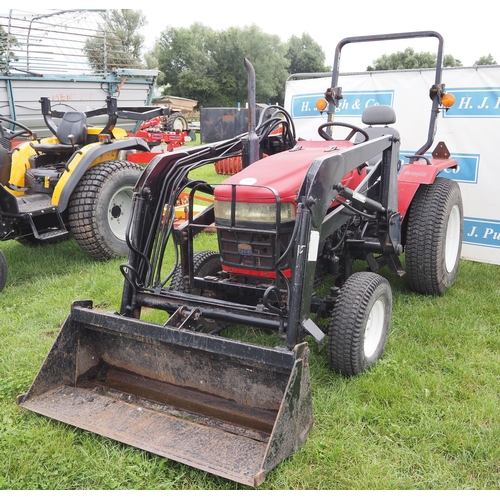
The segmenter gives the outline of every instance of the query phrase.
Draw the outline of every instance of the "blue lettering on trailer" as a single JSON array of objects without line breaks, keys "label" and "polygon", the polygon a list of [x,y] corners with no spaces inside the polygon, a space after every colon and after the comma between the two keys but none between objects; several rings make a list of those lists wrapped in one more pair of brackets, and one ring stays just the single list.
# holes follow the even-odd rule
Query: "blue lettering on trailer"
[{"label": "blue lettering on trailer", "polygon": [[488,87],[478,87],[474,88],[447,88],[446,91],[454,95],[456,99],[455,104],[445,112],[443,112],[443,118],[500,118],[500,88]]},{"label": "blue lettering on trailer", "polygon": [[[384,105],[393,106],[394,94],[394,90],[386,90],[384,91],[358,91],[344,92],[343,97],[335,111],[336,116],[349,117],[361,117],[364,109],[370,106],[377,105]],[[318,93],[312,94],[302,94],[293,96],[291,106],[292,117],[296,119],[305,118],[318,118],[319,112],[316,108],[316,101],[320,98],[324,98],[324,94]]]}]

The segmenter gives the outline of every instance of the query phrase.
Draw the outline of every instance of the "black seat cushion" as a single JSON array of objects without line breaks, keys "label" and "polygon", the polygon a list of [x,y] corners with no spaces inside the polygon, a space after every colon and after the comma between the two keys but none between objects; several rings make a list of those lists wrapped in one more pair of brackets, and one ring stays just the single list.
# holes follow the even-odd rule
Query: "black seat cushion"
[{"label": "black seat cushion", "polygon": [[[67,111],[64,115],[56,131],[56,136],[60,143],[49,144],[30,143],[31,147],[38,153],[70,153],[80,148],[85,144],[87,137],[87,118],[84,112],[74,111]],[[73,137],[74,147],[70,138],[71,134]]]}]

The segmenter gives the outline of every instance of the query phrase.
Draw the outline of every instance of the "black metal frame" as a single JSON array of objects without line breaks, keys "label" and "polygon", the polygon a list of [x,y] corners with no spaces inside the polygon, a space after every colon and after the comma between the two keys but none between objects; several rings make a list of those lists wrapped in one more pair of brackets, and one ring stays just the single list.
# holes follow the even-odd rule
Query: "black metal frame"
[{"label": "black metal frame", "polygon": [[328,112],[328,121],[332,121],[335,108],[338,107],[339,100],[343,98],[342,93],[342,88],[338,86],[340,60],[342,48],[351,43],[356,43],[380,41],[387,41],[430,37],[438,39],[438,46],[436,60],[435,82],[431,88],[429,94],[432,104],[427,140],[419,149],[410,161],[412,163],[417,160],[419,155],[423,155],[432,145],[436,129],[436,121],[442,105],[442,98],[445,93],[445,84],[441,82],[442,74],[442,67],[444,55],[444,41],[442,37],[438,32],[432,31],[418,31],[416,32],[408,32],[368,36],[361,36],[345,38],[338,43],[335,51],[331,85],[325,92],[325,97],[329,103]]},{"label": "black metal frame", "polygon": [[[352,219],[354,209],[365,215],[376,227],[377,238],[354,245],[356,253],[364,252],[382,254],[390,261],[400,265],[397,256],[402,252],[398,233],[394,234],[391,222],[398,218],[396,181],[399,150],[399,139],[392,136],[384,136],[344,150],[333,151],[313,162],[297,196],[298,212],[291,243],[295,255],[291,279],[286,278],[280,268],[280,255],[275,258],[275,279],[265,288],[250,284],[232,283],[228,280],[204,280],[193,275],[193,238],[213,223],[217,231],[230,230],[256,233],[262,230],[238,225],[234,216],[235,211],[236,187],[232,188],[232,214],[229,226],[216,223],[212,206],[195,216],[192,212],[193,198],[197,188],[209,193],[212,189],[203,183],[188,180],[187,174],[199,166],[239,152],[242,142],[238,139],[159,156],[149,166],[136,187],[133,213],[130,224],[129,238],[130,254],[128,264],[121,267],[126,278],[122,300],[121,315],[139,318],[143,307],[165,310],[173,315],[169,325],[190,323],[200,316],[216,320],[247,325],[274,331],[285,335],[287,348],[292,348],[303,341],[305,333],[304,324],[315,305],[311,304],[316,266],[317,247],[310,250],[312,232],[317,234],[316,246]],[[365,198],[365,202],[345,203],[332,210],[331,204],[339,195],[348,196],[346,189],[341,184],[343,177],[382,151],[382,160],[379,169],[371,174],[380,177],[379,199]],[[169,288],[168,281],[175,271],[163,277],[158,274],[163,262],[163,253],[172,239],[179,246],[181,272],[189,284],[188,289],[203,289],[215,291],[218,298],[194,295]],[[177,198],[186,187],[192,187],[188,220],[174,230],[173,220]],[[280,200],[277,196],[276,227],[268,232],[280,242]],[[229,299],[249,294],[260,299],[256,305]],[[347,266],[345,280],[352,271],[352,266]]]},{"label": "black metal frame", "polygon": [[[89,118],[97,116],[108,115],[108,121],[100,133],[105,134],[110,134],[117,122],[118,118],[142,121],[149,120],[158,116],[168,116],[170,113],[170,108],[144,106],[146,107],[118,107],[116,98],[108,96],[105,98],[106,107],[86,111],[85,115]],[[42,114],[45,122],[50,131],[57,136],[57,126],[52,118],[63,118],[65,112],[57,110],[52,110],[50,99],[43,96],[40,100]]]}]

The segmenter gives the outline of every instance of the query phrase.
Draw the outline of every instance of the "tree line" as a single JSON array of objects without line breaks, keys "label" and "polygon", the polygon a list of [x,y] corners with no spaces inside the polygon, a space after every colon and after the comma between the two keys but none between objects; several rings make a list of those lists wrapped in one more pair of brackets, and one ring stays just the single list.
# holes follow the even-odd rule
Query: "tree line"
[{"label": "tree line", "polygon": [[[166,87],[166,93],[196,99],[201,106],[232,106],[247,99],[247,79],[243,61],[244,56],[254,64],[257,77],[256,86],[256,101],[266,103],[283,102],[286,79],[292,74],[323,72],[331,71],[331,66],[325,66],[325,53],[309,34],[304,33],[299,37],[294,35],[284,44],[278,36],[264,33],[255,25],[243,28],[229,28],[223,31],[217,31],[196,22],[188,28],[167,27],[160,35],[153,50],[145,56],[149,68],[157,67],[160,71],[159,84]],[[378,57],[366,70],[374,71],[423,68],[436,67],[436,55],[428,52],[417,53],[412,47],[404,51]],[[442,62],[445,67],[462,66],[462,62],[448,53]],[[475,65],[497,64],[490,54],[477,59]]]},{"label": "tree line", "polygon": [[324,64],[325,56],[321,48],[309,35],[293,36],[287,43],[283,43],[278,36],[265,33],[255,25],[243,28],[232,27],[222,31],[216,31],[199,23],[195,23],[188,28],[179,28],[169,27],[161,33],[154,48],[146,57],[148,67],[158,67],[160,72],[159,84],[167,86],[168,94],[187,97],[197,100],[202,106],[235,106],[237,102],[244,103],[247,99],[247,74],[243,62],[245,57],[252,62],[256,73],[256,101],[266,103],[283,102],[285,83],[289,75],[297,70],[305,72],[319,72],[328,70]]}]

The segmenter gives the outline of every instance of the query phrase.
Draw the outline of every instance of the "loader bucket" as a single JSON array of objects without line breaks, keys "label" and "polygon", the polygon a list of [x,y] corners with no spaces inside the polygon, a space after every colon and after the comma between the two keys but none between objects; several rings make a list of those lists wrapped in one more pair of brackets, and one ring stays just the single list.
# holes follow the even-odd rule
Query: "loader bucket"
[{"label": "loader bucket", "polygon": [[24,408],[57,420],[252,487],[260,485],[269,471],[301,447],[313,425],[308,361],[309,349],[304,342],[291,351],[284,348],[269,348],[181,329],[123,317],[115,313],[93,311],[91,301],[75,302],[54,344],[28,392],[18,397],[17,403]]}]

